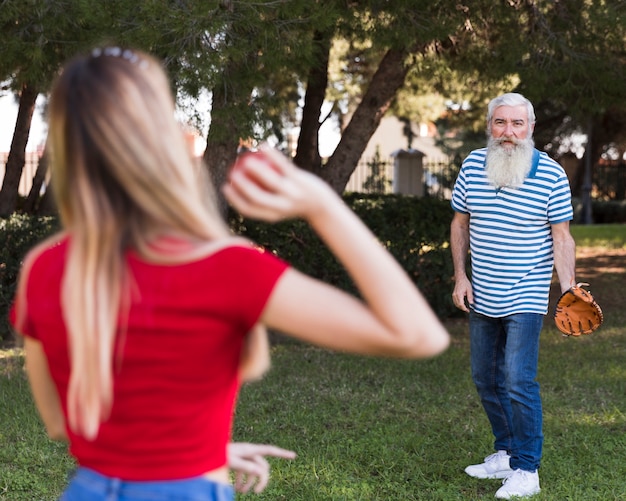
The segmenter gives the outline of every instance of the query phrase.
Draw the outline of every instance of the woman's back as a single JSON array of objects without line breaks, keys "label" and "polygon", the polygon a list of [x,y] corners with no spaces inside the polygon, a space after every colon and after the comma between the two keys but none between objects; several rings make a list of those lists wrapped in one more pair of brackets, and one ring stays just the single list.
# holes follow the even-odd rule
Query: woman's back
[{"label": "woman's back", "polygon": [[[174,479],[196,476],[224,465],[234,406],[239,385],[238,371],[243,340],[257,320],[276,281],[287,266],[271,255],[250,247],[229,246],[199,260],[177,265],[163,265],[145,262],[132,252],[126,254],[129,276],[129,306],[122,315],[115,350],[113,372],[113,404],[110,416],[101,425],[96,439],[91,441],[69,432],[71,451],[81,465],[111,476],[132,480]],[[28,311],[37,311],[36,315],[28,316],[25,333],[41,341],[50,363],[50,369],[67,416],[67,388],[70,371],[68,341],[59,296],[69,241],[64,240],[40,253],[30,269],[26,295]]]}]

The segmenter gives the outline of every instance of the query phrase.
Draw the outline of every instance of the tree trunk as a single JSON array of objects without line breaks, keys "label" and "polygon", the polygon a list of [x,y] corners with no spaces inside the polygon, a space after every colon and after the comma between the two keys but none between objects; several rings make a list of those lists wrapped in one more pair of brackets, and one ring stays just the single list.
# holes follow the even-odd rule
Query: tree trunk
[{"label": "tree trunk", "polygon": [[225,184],[229,167],[233,164],[237,156],[238,140],[222,140],[217,142],[211,141],[207,141],[207,147],[203,155],[204,160],[210,176],[211,182],[213,184],[218,208],[222,216],[225,218],[228,211],[228,205],[221,191],[221,187]]},{"label": "tree trunk", "polygon": [[30,214],[34,214],[37,208],[40,198],[41,189],[45,180],[48,170],[48,159],[47,150],[44,150],[43,155],[40,157],[35,175],[33,179],[31,189],[23,205],[23,212]]},{"label": "tree trunk", "polygon": [[302,115],[301,126],[294,163],[304,169],[319,174],[321,166],[321,158],[319,152],[319,141],[320,117],[328,83],[328,74],[329,54],[331,46],[331,37],[317,31],[314,35],[314,44],[319,48],[318,63],[313,65],[309,71]]},{"label": "tree trunk", "polygon": [[223,86],[217,85],[213,90],[213,96],[211,112],[211,124],[207,139],[207,145],[203,155],[203,160],[207,168],[216,193],[218,207],[222,215],[226,218],[228,207],[227,203],[221,192],[221,186],[226,182],[229,167],[233,164],[237,156],[240,134],[235,121],[232,117],[232,111]]},{"label": "tree trunk", "polygon": [[25,162],[25,154],[33,115],[38,94],[37,90],[27,84],[24,84],[20,93],[18,113],[10,150],[6,165],[4,178],[0,192],[0,217],[5,217],[15,212],[17,205],[18,193],[20,180]]},{"label": "tree trunk", "polygon": [[399,88],[403,85],[408,69],[404,62],[411,49],[406,49],[391,49],[386,53],[373,77],[369,87],[346,128],[343,132],[339,143],[333,154],[322,170],[322,178],[326,180],[337,193],[342,193],[359,161],[371,137],[378,127],[382,118],[388,109]]},{"label": "tree trunk", "polygon": [[53,194],[52,184],[52,180],[47,184],[46,190],[42,196],[36,209],[36,214],[40,216],[58,216],[58,210],[56,206]]}]

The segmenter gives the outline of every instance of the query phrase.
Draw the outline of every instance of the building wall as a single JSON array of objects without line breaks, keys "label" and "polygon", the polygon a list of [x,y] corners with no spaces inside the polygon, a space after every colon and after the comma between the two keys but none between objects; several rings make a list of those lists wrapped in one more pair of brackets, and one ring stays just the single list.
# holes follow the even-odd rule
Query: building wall
[{"label": "building wall", "polygon": [[[382,119],[378,128],[372,136],[361,158],[346,187],[346,191],[370,191],[363,188],[363,183],[370,177],[372,160],[378,154],[383,166],[388,183],[384,191],[390,193],[393,179],[394,167],[394,156],[397,152],[408,149],[408,140],[403,131],[405,124],[392,115]],[[447,161],[446,155],[435,145],[434,132],[424,125],[420,126],[413,124],[413,132],[417,135],[412,139],[411,148],[424,154],[423,164],[427,169],[429,164],[438,162]]]},{"label": "building wall", "polygon": [[[390,157],[394,152],[404,149],[408,149],[408,141],[403,132],[405,124],[393,116],[383,117],[379,126],[370,139],[361,160],[373,158],[378,147],[381,157],[386,158]],[[416,135],[413,139],[411,147],[422,152],[425,156],[425,161],[428,161],[429,157],[433,159],[445,156],[440,149],[436,147],[432,131],[426,126],[419,126],[413,123],[413,131]]]},{"label": "building wall", "polygon": [[[35,175],[41,152],[31,151],[27,151],[25,154],[25,163],[19,185],[18,193],[22,196],[27,196],[29,193],[32,185],[32,181]],[[0,180],[4,179],[6,161],[7,161],[9,153],[7,152],[0,152]]]}]

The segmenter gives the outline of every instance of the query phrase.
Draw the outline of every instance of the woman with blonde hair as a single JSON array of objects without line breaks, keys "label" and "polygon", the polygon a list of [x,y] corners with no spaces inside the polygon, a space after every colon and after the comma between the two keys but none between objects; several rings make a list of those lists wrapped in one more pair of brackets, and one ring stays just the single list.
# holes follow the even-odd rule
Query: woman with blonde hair
[{"label": "woman with blonde hair", "polygon": [[[269,363],[265,326],[325,348],[363,354],[420,359],[441,353],[449,343],[448,334],[406,273],[332,190],[318,178],[294,166],[286,157],[269,148],[240,159],[222,190],[228,201],[244,216],[272,222],[296,217],[307,221],[347,270],[360,292],[361,300],[301,273],[278,258],[233,235],[219,215],[210,185],[195,164],[175,115],[175,108],[167,76],[156,59],[142,52],[110,47],[79,56],[66,64],[53,85],[49,106],[49,139],[56,200],[64,230],[33,249],[25,260],[11,317],[16,330],[24,336],[26,367],[37,408],[51,438],[66,439],[79,467],[62,500],[147,499],[233,500],[228,467],[242,464],[228,455],[234,409],[240,382],[261,375]],[[276,450],[264,453],[289,456],[289,451]]]}]

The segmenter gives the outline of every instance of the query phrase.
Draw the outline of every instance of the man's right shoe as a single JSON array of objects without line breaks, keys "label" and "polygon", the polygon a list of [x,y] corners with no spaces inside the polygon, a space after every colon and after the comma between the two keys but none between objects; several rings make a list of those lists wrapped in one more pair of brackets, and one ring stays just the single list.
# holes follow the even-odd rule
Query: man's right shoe
[{"label": "man's right shoe", "polygon": [[471,477],[483,479],[500,479],[507,478],[513,471],[510,467],[509,461],[510,457],[505,450],[501,450],[486,457],[483,463],[469,466],[464,471]]},{"label": "man's right shoe", "polygon": [[504,480],[503,481],[503,486],[496,492],[495,497],[499,499],[526,498],[534,496],[540,492],[539,477],[537,471],[531,472],[517,469]]}]

